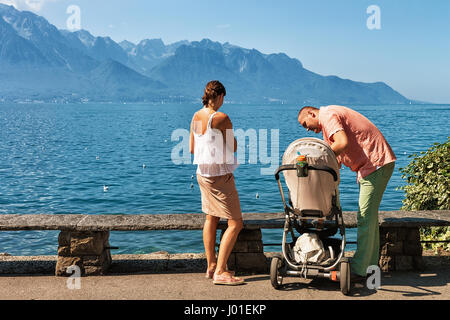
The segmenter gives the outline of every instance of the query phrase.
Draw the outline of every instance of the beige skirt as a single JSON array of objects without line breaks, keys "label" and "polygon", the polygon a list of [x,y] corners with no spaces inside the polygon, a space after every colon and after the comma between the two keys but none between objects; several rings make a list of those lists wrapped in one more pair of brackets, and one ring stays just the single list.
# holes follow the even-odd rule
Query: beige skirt
[{"label": "beige skirt", "polygon": [[202,209],[203,212],[209,215],[227,219],[237,220],[242,219],[239,197],[236,189],[234,175],[230,173],[222,176],[206,177],[197,174],[197,180],[201,191]]}]

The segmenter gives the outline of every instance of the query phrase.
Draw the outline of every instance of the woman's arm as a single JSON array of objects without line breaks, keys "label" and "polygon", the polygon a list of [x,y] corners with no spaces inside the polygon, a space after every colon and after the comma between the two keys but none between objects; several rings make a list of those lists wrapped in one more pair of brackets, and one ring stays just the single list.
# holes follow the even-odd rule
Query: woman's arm
[{"label": "woman's arm", "polygon": [[190,137],[189,150],[191,154],[194,154],[194,141],[193,128],[193,124],[194,116],[191,122],[190,131]]},{"label": "woman's arm", "polygon": [[227,115],[225,115],[222,125],[223,129],[221,129],[222,133],[224,137],[224,142],[226,145],[227,141],[227,137],[228,139],[227,132],[229,135],[229,137],[232,137],[234,141],[233,149],[235,153],[237,150],[237,141],[235,137],[234,136],[232,123],[230,119]]}]

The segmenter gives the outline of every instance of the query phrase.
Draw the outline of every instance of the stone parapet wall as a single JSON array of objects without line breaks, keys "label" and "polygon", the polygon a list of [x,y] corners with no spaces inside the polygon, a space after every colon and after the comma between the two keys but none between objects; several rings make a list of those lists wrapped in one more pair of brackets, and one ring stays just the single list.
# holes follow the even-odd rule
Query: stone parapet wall
[{"label": "stone parapet wall", "polygon": [[420,235],[419,228],[384,227],[380,227],[380,255],[379,266],[383,272],[393,271],[424,270],[425,266],[422,256],[422,246],[420,242]]},{"label": "stone parapet wall", "polygon": [[[62,231],[58,238],[58,257],[55,274],[59,276],[68,276],[72,274],[67,272],[67,268],[72,265],[79,266],[82,275],[105,275],[111,264],[111,256],[109,248],[109,231],[89,232]],[[383,272],[413,270],[423,270],[425,266],[422,257],[422,247],[420,241],[419,228],[389,227],[380,227],[380,255],[379,266]],[[244,228],[240,233],[228,261],[228,267],[239,272],[267,273],[269,269],[269,262],[264,253],[262,238],[262,233],[260,229],[248,229]],[[221,239],[226,230],[222,229]]]},{"label": "stone parapet wall", "polygon": [[[269,264],[264,253],[262,238],[262,233],[260,229],[247,229],[243,228],[239,234],[233,249],[228,260],[228,267],[232,270],[240,272],[259,272],[264,273],[268,272]],[[222,230],[221,239],[223,235],[226,230]]]},{"label": "stone parapet wall", "polygon": [[[0,214],[0,231],[37,230],[61,230],[58,241],[58,256],[55,274],[68,276],[67,267],[74,265],[79,267],[82,275],[100,275],[106,273],[111,264],[111,257],[108,240],[110,231],[186,230],[202,230],[204,222],[205,214],[132,214],[110,215],[62,214]],[[383,271],[423,270],[422,249],[419,238],[419,228],[430,226],[450,226],[450,210],[432,210],[430,211],[379,211],[380,240],[380,266]],[[267,272],[268,264],[264,257],[261,229],[280,229],[281,234],[285,221],[285,216],[283,212],[271,213],[243,213],[244,228],[238,238],[229,260],[229,266],[237,271],[250,272]],[[357,227],[357,212],[343,212],[345,227],[350,228]],[[227,222],[223,220],[218,223],[218,229],[222,229],[222,235],[227,226]],[[0,256],[0,265],[5,257]]]},{"label": "stone parapet wall", "polygon": [[106,273],[112,261],[109,246],[109,231],[89,232],[83,232],[61,231],[58,237],[58,256],[55,274],[58,276],[70,276],[73,272],[67,272],[67,267],[74,265],[80,268],[81,275],[102,275]]}]

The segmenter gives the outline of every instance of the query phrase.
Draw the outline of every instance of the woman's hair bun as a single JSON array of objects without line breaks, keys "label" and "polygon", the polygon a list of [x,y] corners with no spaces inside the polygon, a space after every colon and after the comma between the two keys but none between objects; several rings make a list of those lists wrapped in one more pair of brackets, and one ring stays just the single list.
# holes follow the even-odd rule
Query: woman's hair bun
[{"label": "woman's hair bun", "polygon": [[204,106],[208,105],[209,101],[209,100],[213,100],[217,98],[218,96],[222,94],[225,96],[226,94],[226,90],[222,83],[217,80],[213,80],[213,81],[208,82],[205,88],[204,94],[202,98],[202,102]]}]

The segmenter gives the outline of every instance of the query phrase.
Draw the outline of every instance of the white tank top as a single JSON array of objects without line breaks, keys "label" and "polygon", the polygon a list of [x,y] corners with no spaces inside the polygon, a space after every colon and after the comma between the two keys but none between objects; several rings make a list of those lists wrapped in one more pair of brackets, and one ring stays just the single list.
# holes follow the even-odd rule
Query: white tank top
[{"label": "white tank top", "polygon": [[194,139],[194,161],[193,163],[198,165],[196,173],[202,176],[209,177],[225,175],[229,173],[233,173],[238,166],[237,160],[234,154],[234,135],[231,139],[227,139],[227,144],[225,145],[222,132],[219,129],[211,128],[212,117],[217,113],[215,111],[210,117],[208,121],[207,128],[204,134],[199,134],[193,131]]}]

